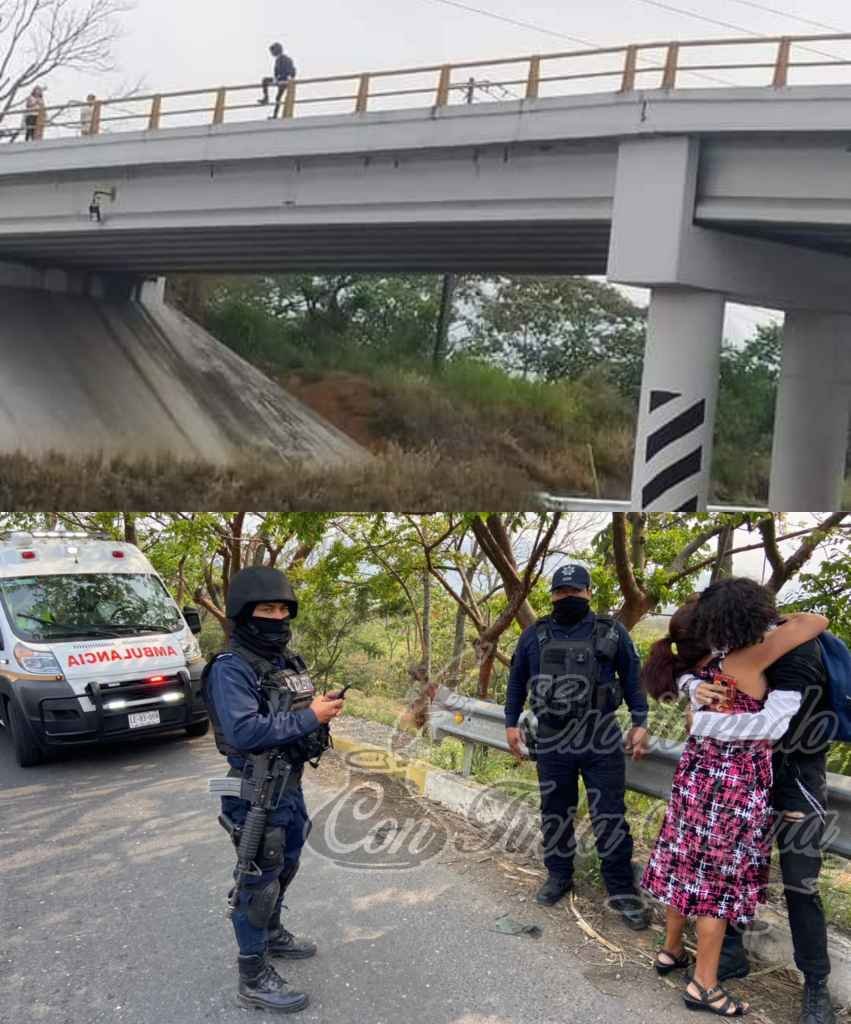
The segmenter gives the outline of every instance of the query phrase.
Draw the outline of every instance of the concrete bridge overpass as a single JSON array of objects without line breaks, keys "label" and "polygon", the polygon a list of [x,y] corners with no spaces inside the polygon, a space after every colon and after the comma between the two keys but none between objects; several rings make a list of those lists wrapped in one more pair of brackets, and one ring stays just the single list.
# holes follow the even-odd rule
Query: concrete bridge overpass
[{"label": "concrete bridge overpass", "polygon": [[[632,501],[636,508],[691,511],[706,506],[725,302],[729,299],[782,309],[787,315],[770,502],[776,510],[822,510],[837,507],[846,453],[851,387],[851,83],[851,59],[810,60],[811,52],[849,44],[849,36],[652,44],[502,62],[523,69],[523,98],[469,105],[451,102],[467,75],[481,64],[355,76],[354,112],[297,117],[312,85],[329,90],[328,80],[290,84],[278,118],[262,121],[237,99],[248,86],[214,91],[210,123],[162,127],[168,97],[142,98],[145,128],[70,138],[48,125],[38,143],[0,146],[0,254],[7,286],[21,280],[81,291],[135,283],[173,271],[218,272],[357,270],[501,273],[606,274],[610,281],[652,289]],[[677,86],[686,76],[717,75],[719,68],[770,78],[771,84]],[[430,105],[409,106],[426,88],[376,89],[384,75],[412,76],[416,82],[437,73]],[[771,49],[772,60],[718,64],[717,52],[748,45]],[[817,78],[827,68],[847,81],[789,84],[796,72]],[[583,59],[583,74],[546,74]],[[544,95],[546,82],[574,89],[570,95]],[[380,98],[399,94],[401,109],[380,109]],[[110,124],[109,103],[97,111],[98,130]],[[584,72],[591,56],[595,67],[615,59],[614,70]],[[608,74],[608,91],[575,92],[577,84],[595,89]],[[115,128],[126,129],[125,115],[115,115]]]}]

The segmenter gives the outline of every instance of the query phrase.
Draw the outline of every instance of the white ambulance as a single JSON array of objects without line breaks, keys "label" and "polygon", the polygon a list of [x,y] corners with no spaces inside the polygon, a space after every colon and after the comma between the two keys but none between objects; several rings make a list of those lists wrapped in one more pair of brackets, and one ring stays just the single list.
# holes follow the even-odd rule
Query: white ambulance
[{"label": "white ambulance", "polygon": [[200,678],[205,662],[195,635],[201,630],[198,612],[188,607],[181,613],[158,574],[137,546],[103,537],[58,531],[0,534],[0,723],[10,738],[19,765],[26,767],[40,763],[48,750],[86,743],[111,741],[173,730],[184,730],[189,736],[202,736],[210,726],[200,692]]}]

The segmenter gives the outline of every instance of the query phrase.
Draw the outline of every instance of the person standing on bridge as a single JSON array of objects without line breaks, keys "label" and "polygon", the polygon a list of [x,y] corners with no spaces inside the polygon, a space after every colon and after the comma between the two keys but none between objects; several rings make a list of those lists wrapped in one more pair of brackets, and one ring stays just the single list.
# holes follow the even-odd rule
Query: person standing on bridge
[{"label": "person standing on bridge", "polygon": [[[301,786],[304,763],[316,763],[329,742],[328,724],[342,711],[343,701],[333,696],[317,696],[303,660],[289,648],[290,623],[298,613],[298,602],[286,576],[274,568],[252,567],[236,572],[229,586],[225,610],[233,627],[228,650],[216,656],[205,669],[202,683],[218,749],[229,760],[230,776],[251,784],[265,751],[282,755],[284,788],[277,804],[268,811],[262,840],[245,881],[234,875],[237,886],[230,894],[231,918],[239,949],[239,999],[240,1005],[291,1013],[307,1006],[307,995],[287,989],[284,981],[269,961],[273,957],[295,960],[311,957],[317,952],[314,942],[296,938],[280,923],[284,894],[296,875],[310,823]],[[252,803],[233,796],[223,796],[221,822],[238,848]]]},{"label": "person standing on bridge", "polygon": [[828,625],[824,616],[800,614],[779,621],[772,592],[751,579],[723,579],[689,601],[670,618],[669,635],[653,645],[642,676],[647,691],[657,699],[669,699],[709,686],[712,700],[698,707],[674,780],[665,818],[641,885],[667,907],[667,937],[657,956],[656,971],[662,975],[691,966],[682,941],[686,919],[696,918],[697,962],[687,980],[684,997],[687,1007],[724,1016],[744,1016],[750,1009],[720,985],[719,962],[726,927],[748,925],[766,898],[773,822],[770,794],[772,782],[771,743],[785,734],[802,701],[798,693],[777,690],[767,697],[766,670],[802,642],[811,641]]},{"label": "person standing on bridge", "polygon": [[277,42],[270,46],[270,52],[274,59],[273,76],[265,77],[262,82],[263,96],[257,101],[266,106],[269,102],[269,90],[273,85],[277,88],[276,103],[273,118],[278,118],[281,102],[288,86],[288,82],[296,77],[296,68],[292,60],[284,51],[281,43]]},{"label": "person standing on bridge", "polygon": [[506,735],[511,750],[518,759],[525,755],[518,722],[528,694],[532,711],[537,720],[536,755],[540,787],[545,864],[549,875],[535,898],[540,904],[553,905],[572,889],[575,846],[574,822],[578,801],[578,781],[582,775],[610,906],[621,913],[628,926],[636,930],[647,928],[649,919],[641,897],[636,893],[632,865],[633,842],[625,815],[625,771],[624,738],[614,714],[624,695],[632,717],[632,727],[626,736],[626,746],[636,760],[643,756],[646,748],[648,705],[639,683],[640,660],[626,628],[608,616],[599,616],[590,610],[591,580],[586,566],[575,564],[559,567],[551,581],[552,612],[523,631],[512,659],[505,710]]},{"label": "person standing on bridge", "polygon": [[97,98],[95,94],[91,93],[87,95],[85,103],[81,104],[80,113],[80,132],[81,136],[88,136],[92,134],[93,125],[94,120],[95,106],[97,102]]},{"label": "person standing on bridge", "polygon": [[25,132],[25,141],[32,141],[39,137],[46,110],[42,87],[35,85],[25,102],[24,124]]}]

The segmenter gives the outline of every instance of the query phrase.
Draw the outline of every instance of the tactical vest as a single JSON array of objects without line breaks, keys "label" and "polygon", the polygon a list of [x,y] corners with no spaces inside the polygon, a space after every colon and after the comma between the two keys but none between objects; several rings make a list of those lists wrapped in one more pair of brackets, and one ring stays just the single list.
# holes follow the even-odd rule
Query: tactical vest
[{"label": "tactical vest", "polygon": [[556,731],[594,711],[604,714],[614,712],[622,701],[621,688],[615,679],[602,679],[600,660],[612,662],[617,654],[619,634],[614,618],[596,615],[591,636],[585,639],[561,639],[554,635],[550,617],[541,619],[536,626],[539,649],[540,672],[532,681],[529,705],[541,724],[551,731]]},{"label": "tactical vest", "polygon": [[[251,666],[257,677],[260,688],[260,714],[267,715],[282,712],[293,712],[307,709],[314,699],[316,692],[305,663],[299,655],[292,653],[285,655],[292,667],[278,668],[271,662],[238,643],[232,643],[227,653],[237,654]],[[310,762],[317,763],[323,752],[331,745],[329,725],[320,725],[315,731],[281,746],[280,751],[295,767]],[[224,756],[244,756],[249,752],[235,749],[225,739],[214,703],[209,697],[207,683],[210,670],[221,655],[220,653],[209,661],[202,674],[202,696],[209,712],[217,748]]]}]

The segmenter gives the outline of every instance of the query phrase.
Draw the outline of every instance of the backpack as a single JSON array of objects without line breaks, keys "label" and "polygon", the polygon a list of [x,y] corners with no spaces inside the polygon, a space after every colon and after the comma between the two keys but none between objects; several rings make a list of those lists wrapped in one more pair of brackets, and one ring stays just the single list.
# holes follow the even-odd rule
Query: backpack
[{"label": "backpack", "polygon": [[827,677],[828,697],[835,716],[835,727],[830,738],[835,741],[851,742],[851,652],[845,643],[830,632],[823,632],[818,640]]}]

